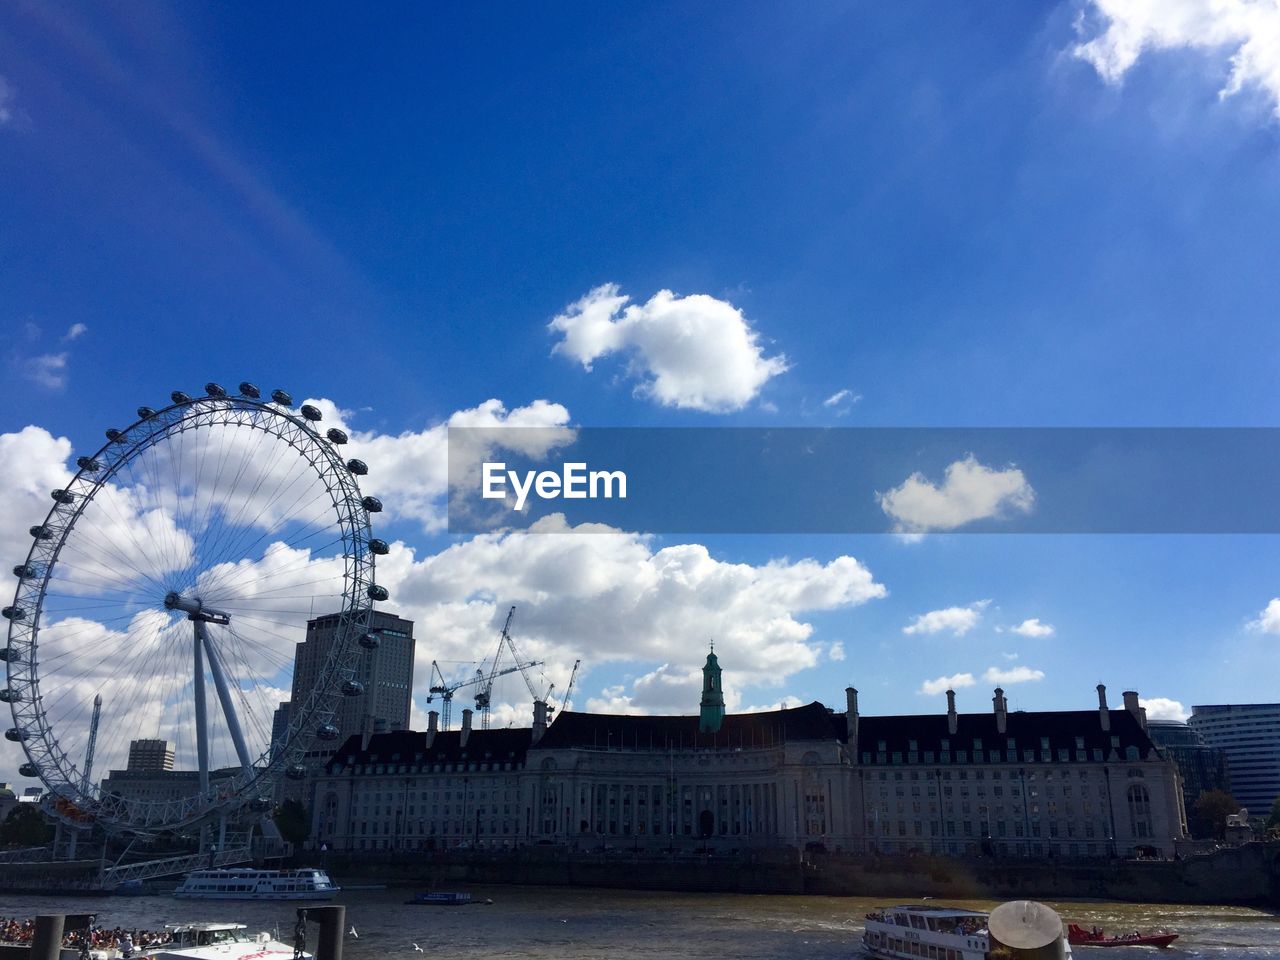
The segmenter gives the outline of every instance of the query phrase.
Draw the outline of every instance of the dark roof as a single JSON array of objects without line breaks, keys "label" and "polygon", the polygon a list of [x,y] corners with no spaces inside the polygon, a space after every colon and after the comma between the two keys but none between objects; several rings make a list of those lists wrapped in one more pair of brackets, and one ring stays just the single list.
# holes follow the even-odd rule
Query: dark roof
[{"label": "dark roof", "polygon": [[1007,740],[1013,739],[1020,759],[1024,750],[1033,749],[1039,754],[1042,738],[1047,738],[1055,760],[1059,750],[1066,749],[1074,761],[1078,738],[1083,738],[1083,748],[1092,760],[1093,750],[1100,749],[1107,758],[1113,749],[1112,738],[1118,737],[1121,757],[1129,746],[1136,747],[1143,758],[1155,746],[1135,717],[1124,709],[1109,710],[1110,731],[1102,730],[1098,709],[1079,711],[1008,712],[1006,733],[998,733],[994,712],[977,714],[957,714],[957,733],[949,734],[947,714],[860,717],[858,751],[871,754],[872,763],[878,762],[879,745],[882,740],[890,763],[895,752],[905,759],[914,739],[917,751],[941,753],[943,740],[948,740],[952,753],[962,750],[972,754],[975,740],[981,740],[983,750],[1007,750]]},{"label": "dark roof", "polygon": [[622,715],[563,712],[557,716],[537,745],[538,749],[581,747],[648,749],[680,749],[767,746],[786,741],[805,740],[832,740],[844,727],[843,715],[835,724],[835,715],[817,701],[800,707],[755,713],[725,715],[719,732],[699,733],[699,716]]},{"label": "dark roof", "polygon": [[[933,752],[936,762],[946,740],[953,755],[961,750],[972,756],[975,740],[982,740],[982,751],[1006,751],[1012,738],[1020,760],[1025,750],[1034,749],[1039,757],[1044,737],[1055,761],[1060,750],[1068,750],[1070,759],[1075,761],[1079,737],[1090,761],[1098,749],[1108,759],[1115,748],[1123,755],[1132,745],[1143,758],[1155,746],[1136,718],[1123,709],[1110,710],[1110,730],[1103,731],[1097,709],[1080,711],[1008,712],[1005,733],[998,733],[995,712],[957,715],[957,733],[949,734],[947,714],[860,717],[857,754],[869,753],[872,764],[878,762],[882,751],[886,762],[908,762],[913,740],[918,762],[925,762],[924,753]],[[637,716],[565,712],[556,717],[536,749],[583,747],[626,749],[678,749],[758,747],[789,741],[847,742],[846,714],[833,712],[817,701],[800,707],[758,713],[725,715],[721,729],[713,734],[699,733],[699,716]]]},{"label": "dark roof", "polygon": [[426,732],[396,731],[370,735],[367,749],[361,749],[362,737],[356,734],[347,739],[328,762],[332,764],[407,763],[405,764],[466,761],[522,764],[531,742],[531,730],[527,728],[506,728],[494,730],[472,730],[465,747],[461,746],[461,731],[439,731],[428,749]]}]

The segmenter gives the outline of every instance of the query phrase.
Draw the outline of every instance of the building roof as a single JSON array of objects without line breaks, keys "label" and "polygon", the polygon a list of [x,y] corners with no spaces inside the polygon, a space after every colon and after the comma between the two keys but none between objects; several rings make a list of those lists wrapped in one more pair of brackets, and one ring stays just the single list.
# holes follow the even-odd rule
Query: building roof
[{"label": "building roof", "polygon": [[[1143,758],[1155,746],[1136,717],[1123,709],[1109,710],[1110,730],[1103,731],[1097,709],[1078,711],[1009,712],[1004,733],[998,732],[995,713],[957,714],[957,733],[949,734],[947,714],[860,716],[858,742],[852,749],[878,763],[881,752],[889,763],[897,753],[899,764],[912,752],[942,754],[945,740],[951,752],[975,750],[974,740],[981,740],[983,751],[1007,750],[1011,738],[1017,751],[1041,750],[1045,738],[1056,760],[1059,750],[1067,750],[1074,761],[1077,750],[1084,749],[1091,759],[1096,749],[1108,758],[1114,748],[1123,753],[1133,746]],[[641,716],[562,712],[552,723],[536,749],[584,748],[649,750],[765,747],[789,741],[847,742],[846,714],[833,712],[817,701],[800,707],[755,713],[726,715],[719,732],[699,733],[699,716]]]},{"label": "building roof", "polygon": [[339,747],[329,762],[330,766],[375,763],[425,763],[469,761],[487,761],[497,763],[523,763],[531,741],[531,729],[526,727],[491,730],[472,730],[465,747],[461,746],[461,731],[439,731],[428,749],[426,732],[396,731],[373,734],[369,738],[367,747],[362,748],[363,737],[352,735]]},{"label": "building roof", "polygon": [[1118,738],[1118,748],[1122,754],[1131,746],[1143,757],[1155,746],[1135,716],[1124,709],[1109,709],[1110,730],[1102,730],[1098,709],[1071,711],[1008,712],[1005,733],[998,732],[995,712],[957,714],[957,733],[949,734],[947,714],[860,717],[858,751],[871,754],[874,763],[879,752],[909,754],[914,740],[916,751],[941,753],[943,740],[947,740],[951,751],[973,751],[975,740],[981,740],[981,750],[1006,750],[1008,740],[1013,740],[1019,752],[1030,749],[1041,751],[1044,738],[1055,757],[1059,750],[1068,750],[1073,760],[1078,749],[1085,749],[1090,755],[1099,748],[1107,758],[1115,747],[1111,738]]},{"label": "building roof", "polygon": [[564,711],[557,716],[537,745],[538,749],[581,747],[636,749],[683,749],[739,747],[763,747],[796,740],[833,740],[843,733],[843,715],[835,715],[824,705],[816,701],[800,707],[755,713],[726,715],[719,730],[713,733],[699,732],[700,715],[683,716],[598,714]]}]

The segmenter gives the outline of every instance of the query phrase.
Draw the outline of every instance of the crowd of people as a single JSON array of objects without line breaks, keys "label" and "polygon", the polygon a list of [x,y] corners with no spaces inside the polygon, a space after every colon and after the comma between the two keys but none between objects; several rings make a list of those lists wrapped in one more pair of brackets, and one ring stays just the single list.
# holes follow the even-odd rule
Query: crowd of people
[{"label": "crowd of people", "polygon": [[[140,955],[144,950],[167,943],[171,939],[167,931],[99,927],[94,926],[86,929],[66,931],[62,946],[72,948],[88,946],[92,950],[115,950],[123,959]],[[35,920],[0,917],[0,943],[26,944],[32,941],[35,931]]]}]

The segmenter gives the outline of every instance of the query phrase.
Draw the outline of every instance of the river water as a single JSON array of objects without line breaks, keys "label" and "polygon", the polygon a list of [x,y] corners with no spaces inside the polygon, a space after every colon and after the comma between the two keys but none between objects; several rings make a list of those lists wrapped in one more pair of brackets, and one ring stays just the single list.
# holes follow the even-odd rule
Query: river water
[{"label": "river water", "polygon": [[[866,898],[720,894],[683,894],[574,888],[498,886],[468,888],[477,899],[492,898],[495,903],[453,907],[405,905],[412,890],[347,890],[339,897],[358,936],[348,935],[344,957],[349,960],[415,957],[414,942],[427,954],[461,958],[559,960],[682,958],[717,960],[774,960],[779,957],[823,960],[861,956],[862,917],[869,911],[899,900]],[[1222,959],[1280,957],[1280,913],[1246,908],[1077,901],[1050,904],[1066,919],[1112,931],[1163,928],[1182,934],[1172,951],[1159,952],[1162,957]],[[101,925],[156,928],[167,922],[201,919],[245,921],[255,930],[279,928],[284,940],[291,941],[296,904],[176,901],[170,897],[94,898],[8,897],[0,893],[0,916],[27,917],[50,912],[98,912]],[[1122,947],[1105,951],[1078,947],[1076,955],[1118,959],[1157,956],[1151,948]],[[957,905],[990,910],[995,901],[955,901]],[[309,943],[313,945],[316,929],[312,924]]]}]

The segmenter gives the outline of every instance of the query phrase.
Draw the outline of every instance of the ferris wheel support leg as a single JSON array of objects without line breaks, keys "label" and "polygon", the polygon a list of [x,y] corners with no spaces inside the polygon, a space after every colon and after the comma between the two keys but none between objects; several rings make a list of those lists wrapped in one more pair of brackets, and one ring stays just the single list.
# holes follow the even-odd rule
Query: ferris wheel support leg
[{"label": "ferris wheel support leg", "polygon": [[220,657],[210,640],[205,624],[197,619],[196,628],[202,639],[214,682],[216,692],[221,704],[224,716],[239,760],[247,779],[252,777],[252,761],[247,748],[227,683]]},{"label": "ferris wheel support leg", "polygon": [[205,690],[205,675],[202,651],[202,637],[205,631],[204,626],[200,621],[194,621],[194,690],[196,735],[199,778],[199,786],[202,793],[208,793],[209,783],[208,733],[207,726],[207,706]]}]

